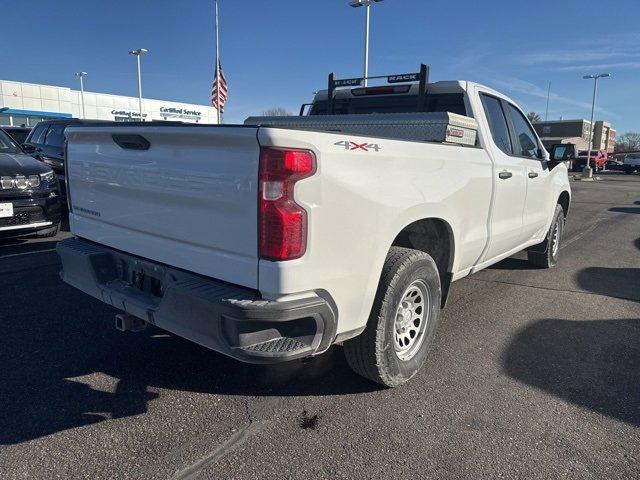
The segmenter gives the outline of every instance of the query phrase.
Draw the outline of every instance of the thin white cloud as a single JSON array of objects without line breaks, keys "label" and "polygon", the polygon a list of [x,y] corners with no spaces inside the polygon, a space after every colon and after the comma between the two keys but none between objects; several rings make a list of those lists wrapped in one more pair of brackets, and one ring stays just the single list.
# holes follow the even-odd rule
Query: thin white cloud
[{"label": "thin white cloud", "polygon": [[541,52],[521,55],[518,59],[520,63],[528,65],[553,64],[557,64],[583,62],[588,62],[609,61],[613,59],[629,59],[640,58],[640,51],[637,49],[584,49],[580,50],[561,51],[551,52]]},{"label": "thin white cloud", "polygon": [[[513,77],[501,77],[493,80],[492,83],[499,86],[505,90],[546,100],[547,96],[547,90],[527,81]],[[556,102],[577,107],[585,111],[591,111],[591,103],[580,101],[551,92],[549,98],[551,102]],[[612,117],[619,117],[614,113],[601,108],[595,108],[600,113]]]},{"label": "thin white cloud", "polygon": [[517,63],[528,65],[574,64],[590,64],[602,62],[606,63],[627,62],[633,62],[640,58],[640,32],[620,32],[601,35],[594,40],[588,39],[577,40],[580,37],[567,37],[567,43],[563,46],[554,44],[543,50],[536,52],[524,52],[516,58]]},{"label": "thin white cloud", "polygon": [[620,62],[618,63],[599,64],[585,65],[573,65],[558,67],[557,70],[560,71],[589,71],[613,69],[640,69],[640,62]]}]

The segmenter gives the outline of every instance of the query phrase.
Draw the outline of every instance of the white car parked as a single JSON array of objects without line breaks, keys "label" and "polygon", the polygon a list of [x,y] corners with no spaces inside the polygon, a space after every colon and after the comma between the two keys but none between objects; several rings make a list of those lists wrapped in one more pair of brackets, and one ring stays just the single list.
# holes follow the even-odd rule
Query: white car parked
[{"label": "white car parked", "polygon": [[[389,86],[362,87],[362,79],[337,80],[331,75],[328,91],[318,92],[307,116],[291,118],[254,118],[245,125],[191,125],[156,122],[83,125],[67,128],[67,179],[71,229],[75,237],[58,243],[64,281],[126,312],[116,319],[120,329],[139,329],[149,323],[243,361],[267,363],[318,355],[334,344],[342,344],[350,366],[361,375],[387,386],[396,386],[411,378],[425,361],[451,283],[525,249],[532,264],[546,268],[556,264],[571,195],[566,166],[560,161],[551,160],[521,109],[507,97],[487,87],[467,81],[428,82],[424,65],[420,73],[389,77]],[[395,83],[400,79],[416,79],[419,83]]]}]

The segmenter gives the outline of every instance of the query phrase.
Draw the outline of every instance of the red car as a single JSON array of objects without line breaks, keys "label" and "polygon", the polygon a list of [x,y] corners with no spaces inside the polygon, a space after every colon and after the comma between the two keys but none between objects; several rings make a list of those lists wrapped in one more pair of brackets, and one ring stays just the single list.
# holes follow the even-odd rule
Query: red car
[{"label": "red car", "polygon": [[[590,165],[594,172],[604,169],[608,158],[607,152],[603,150],[591,150]],[[574,161],[574,169],[579,171],[583,169],[586,165],[589,152],[586,150],[580,150],[577,157]]]}]

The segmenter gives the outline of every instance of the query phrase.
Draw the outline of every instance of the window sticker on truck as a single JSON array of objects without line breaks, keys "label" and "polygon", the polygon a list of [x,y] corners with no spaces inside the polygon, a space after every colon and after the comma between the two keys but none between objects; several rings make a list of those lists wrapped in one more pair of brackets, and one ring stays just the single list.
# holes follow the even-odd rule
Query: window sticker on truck
[{"label": "window sticker on truck", "polygon": [[355,142],[353,141],[346,140],[342,141],[334,142],[334,145],[343,147],[346,150],[362,150],[368,152],[372,150],[376,152],[380,152],[381,148],[378,144],[362,143]]}]

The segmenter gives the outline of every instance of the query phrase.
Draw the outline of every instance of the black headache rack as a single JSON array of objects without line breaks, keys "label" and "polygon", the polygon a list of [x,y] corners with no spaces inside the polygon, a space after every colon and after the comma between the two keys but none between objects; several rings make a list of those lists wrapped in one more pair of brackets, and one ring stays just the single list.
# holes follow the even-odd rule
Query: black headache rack
[{"label": "black headache rack", "polygon": [[[419,72],[393,75],[362,77],[343,79],[338,79],[333,71],[328,77],[327,108],[327,114],[330,115],[334,114],[334,95],[337,88],[346,87],[361,87],[363,88],[351,90],[355,96],[371,94],[398,93],[407,93],[413,81],[419,83],[416,108],[416,112],[423,112],[425,107],[427,88],[429,76],[429,66],[421,63]],[[387,83],[394,85],[394,91],[388,92],[389,86],[363,87],[364,81],[370,79],[386,79]],[[300,115],[303,115],[304,107],[309,104],[304,104],[301,109]]]}]

